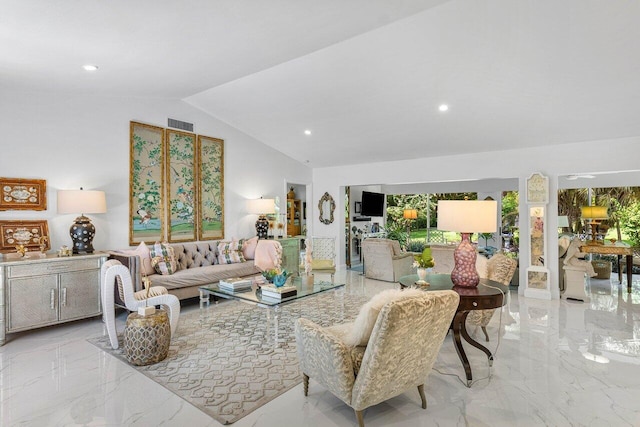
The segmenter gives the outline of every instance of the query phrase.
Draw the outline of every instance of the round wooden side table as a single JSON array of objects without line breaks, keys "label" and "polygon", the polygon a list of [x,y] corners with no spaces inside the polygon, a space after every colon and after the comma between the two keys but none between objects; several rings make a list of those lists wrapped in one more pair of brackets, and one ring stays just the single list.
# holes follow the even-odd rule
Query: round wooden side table
[{"label": "round wooden side table", "polygon": [[[472,373],[470,364],[462,344],[461,338],[463,338],[470,344],[486,354],[491,367],[495,358],[490,350],[471,338],[466,329],[466,319],[470,311],[477,310],[494,309],[499,308],[506,303],[505,295],[509,292],[508,287],[492,280],[481,278],[478,287],[454,287],[449,274],[434,274],[426,276],[426,280],[430,285],[418,287],[424,291],[447,290],[453,290],[460,295],[459,305],[451,325],[453,332],[453,339],[456,350],[464,368],[468,387],[472,384]],[[399,278],[400,288],[415,287],[418,279],[418,275],[409,275]]]},{"label": "round wooden side table", "polygon": [[171,336],[170,325],[168,316],[166,310],[159,309],[152,315],[142,316],[137,313],[133,313],[128,316],[124,333],[124,353],[127,359],[131,364],[141,366],[152,364],[159,362],[166,358],[169,348]]}]

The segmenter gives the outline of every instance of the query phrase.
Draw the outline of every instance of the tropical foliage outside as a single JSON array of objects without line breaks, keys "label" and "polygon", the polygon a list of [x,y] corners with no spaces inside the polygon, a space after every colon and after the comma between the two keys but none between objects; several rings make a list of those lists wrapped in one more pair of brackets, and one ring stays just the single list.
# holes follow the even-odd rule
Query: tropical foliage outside
[{"label": "tropical foliage outside", "polygon": [[[427,228],[434,231],[437,226],[437,200],[444,200],[477,200],[477,193],[435,193],[431,194],[401,195],[387,195],[387,219],[386,230],[389,237],[398,240],[402,246],[411,251],[421,251],[426,242]],[[599,232],[606,233],[605,238],[626,242],[634,246],[640,246],[640,187],[617,187],[613,188],[600,188],[592,189],[592,205],[607,206],[609,218],[599,225]],[[588,189],[564,189],[558,191],[558,215],[568,215],[571,233],[585,236],[590,226],[582,221],[580,207],[588,205]],[[518,223],[519,196],[517,191],[507,191],[502,194],[502,231],[510,236],[513,244],[517,247],[519,234]],[[404,209],[417,209],[418,218],[408,222],[403,217]],[[449,242],[459,241],[459,234],[454,232],[443,232],[444,239]],[[482,244],[500,247],[502,242],[484,241],[481,235],[480,240]],[[407,240],[407,224],[410,228],[410,238]]]}]

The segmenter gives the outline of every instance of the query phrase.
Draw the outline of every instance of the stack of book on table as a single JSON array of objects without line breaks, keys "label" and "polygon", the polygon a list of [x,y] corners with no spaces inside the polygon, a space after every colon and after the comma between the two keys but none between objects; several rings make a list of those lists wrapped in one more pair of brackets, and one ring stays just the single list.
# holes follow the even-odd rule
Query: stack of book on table
[{"label": "stack of book on table", "polygon": [[247,290],[251,289],[252,285],[252,278],[230,278],[226,279],[220,280],[218,286],[220,290],[229,291],[234,292]]},{"label": "stack of book on table", "polygon": [[262,298],[265,299],[279,300],[291,297],[297,295],[297,288],[294,286],[288,286],[276,287],[273,285],[263,285],[261,288],[262,294]]}]

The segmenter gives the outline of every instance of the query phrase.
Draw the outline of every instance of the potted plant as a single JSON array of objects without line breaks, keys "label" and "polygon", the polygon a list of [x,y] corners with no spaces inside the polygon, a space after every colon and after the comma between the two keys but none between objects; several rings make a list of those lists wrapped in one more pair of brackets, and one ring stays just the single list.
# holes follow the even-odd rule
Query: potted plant
[{"label": "potted plant", "polygon": [[431,247],[425,247],[421,254],[414,255],[414,262],[413,266],[417,268],[417,274],[420,281],[424,281],[428,272],[435,266],[435,262],[431,254]]}]

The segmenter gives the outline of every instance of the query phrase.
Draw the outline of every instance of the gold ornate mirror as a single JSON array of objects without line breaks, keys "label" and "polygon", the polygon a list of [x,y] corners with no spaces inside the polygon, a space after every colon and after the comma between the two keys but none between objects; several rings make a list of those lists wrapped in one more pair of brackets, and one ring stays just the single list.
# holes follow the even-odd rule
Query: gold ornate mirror
[{"label": "gold ornate mirror", "polygon": [[327,192],[321,197],[318,204],[319,214],[319,220],[324,224],[331,224],[334,220],[335,202],[331,195]]}]

